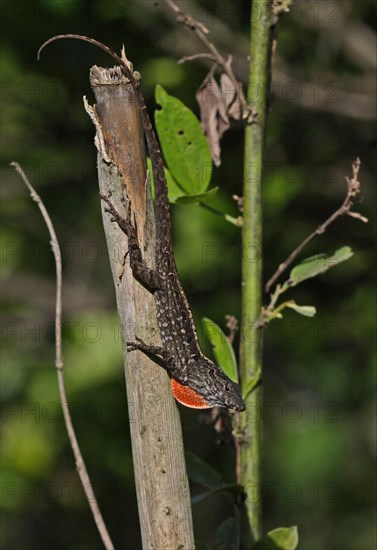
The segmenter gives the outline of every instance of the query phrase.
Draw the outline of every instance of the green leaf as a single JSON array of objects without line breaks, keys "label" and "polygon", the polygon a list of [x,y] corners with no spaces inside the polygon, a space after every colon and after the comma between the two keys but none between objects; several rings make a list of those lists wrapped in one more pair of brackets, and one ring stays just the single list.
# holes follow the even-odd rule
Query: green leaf
[{"label": "green leaf", "polygon": [[165,166],[164,168],[167,183],[168,191],[169,202],[174,203],[176,203],[179,198],[187,196],[184,190],[178,185],[171,173]]},{"label": "green leaf", "polygon": [[306,259],[300,264],[294,267],[291,272],[289,280],[290,286],[294,286],[307,279],[314,277],[327,271],[327,270],[352,257],[353,253],[349,246],[344,246],[336,251],[333,256],[328,257],[324,254],[320,254]]},{"label": "green leaf", "polygon": [[201,502],[210,496],[220,493],[239,494],[244,493],[243,486],[233,483],[224,483],[215,489],[201,493],[192,497],[191,500],[192,505],[197,504]]},{"label": "green leaf", "polygon": [[217,539],[216,550],[237,550],[239,543],[239,531],[237,522],[234,517],[228,517],[220,526],[217,532]]},{"label": "green leaf", "polygon": [[291,301],[286,303],[286,307],[288,307],[294,310],[298,313],[304,316],[309,317],[314,317],[316,313],[316,308],[313,306],[302,306],[295,303],[297,302]]},{"label": "green leaf", "polygon": [[190,499],[193,505],[203,501],[210,496],[219,493],[239,494],[244,492],[243,486],[238,484],[225,482],[221,474],[210,465],[192,453],[186,452],[185,457],[186,467],[188,478],[193,481],[210,489],[195,496]]},{"label": "green leaf", "polygon": [[156,110],[155,115],[156,126],[159,139],[167,165],[177,183],[187,194],[192,195],[200,194],[206,191],[212,176],[212,161],[209,146],[201,128],[200,123],[195,114],[178,99],[168,94],[159,84],[155,91],[156,102],[161,106],[161,110]]},{"label": "green leaf", "polygon": [[298,535],[297,526],[293,526],[286,528],[277,528],[267,533],[268,534],[258,541],[252,546],[252,550],[296,550],[298,543]]},{"label": "green leaf", "polygon": [[192,453],[186,452],[185,454],[186,468],[188,477],[190,480],[209,488],[212,490],[220,488],[224,485],[223,479],[220,473],[207,463]]},{"label": "green leaf", "polygon": [[[184,190],[180,188],[176,182],[168,169],[164,167],[165,176],[167,182],[169,203],[175,203],[177,199],[181,196],[185,196],[186,194]],[[151,184],[152,196],[154,199],[154,181],[153,176],[152,165],[150,157],[147,157],[147,166],[149,174],[151,179]]]},{"label": "green leaf", "polygon": [[[168,168],[164,167],[165,175],[167,183],[168,191],[169,202],[173,204],[197,204],[201,202],[206,200],[210,200],[218,191],[218,187],[213,188],[206,192],[198,194],[190,195],[185,192],[178,184],[175,180]],[[147,165],[151,180],[152,193],[152,197],[154,197],[154,185],[152,167],[150,157],[147,157]]]},{"label": "green leaf", "polygon": [[242,396],[244,400],[245,401],[252,391],[257,387],[260,381],[261,377],[261,372],[260,365],[257,371],[253,377],[248,382],[242,392]]},{"label": "green leaf", "polygon": [[202,320],[205,333],[210,342],[213,347],[213,351],[218,364],[224,372],[233,382],[238,383],[238,377],[237,364],[233,348],[231,344],[220,327],[211,320],[207,318],[203,318]]},{"label": "green leaf", "polygon": [[215,187],[204,193],[189,195],[185,194],[177,197],[173,200],[172,198],[170,201],[170,195],[169,198],[170,202],[173,202],[177,204],[197,204],[206,200],[210,200],[218,191],[219,187]]}]

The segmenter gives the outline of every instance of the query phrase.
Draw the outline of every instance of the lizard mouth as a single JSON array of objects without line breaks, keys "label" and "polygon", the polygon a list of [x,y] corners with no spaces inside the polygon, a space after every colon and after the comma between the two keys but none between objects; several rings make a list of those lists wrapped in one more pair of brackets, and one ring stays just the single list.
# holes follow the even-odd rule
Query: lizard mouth
[{"label": "lizard mouth", "polygon": [[230,403],[227,405],[226,406],[233,411],[240,412],[242,412],[246,410],[246,406],[241,397],[234,402]]}]

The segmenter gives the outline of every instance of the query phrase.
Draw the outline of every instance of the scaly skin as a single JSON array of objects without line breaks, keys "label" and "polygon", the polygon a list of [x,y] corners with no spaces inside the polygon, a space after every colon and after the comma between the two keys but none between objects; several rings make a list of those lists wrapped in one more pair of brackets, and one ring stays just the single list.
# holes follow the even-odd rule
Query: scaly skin
[{"label": "scaly skin", "polygon": [[150,268],[144,264],[138,241],[136,228],[131,224],[129,215],[127,220],[120,215],[106,196],[100,195],[107,204],[106,211],[112,215],[112,219],[128,237],[130,266],[136,279],[153,293],[156,303],[157,321],[163,347],[149,345],[140,340],[128,343],[128,351],[140,350],[161,366],[165,368],[172,380],[172,391],[176,399],[184,405],[195,408],[209,408],[217,406],[243,411],[245,407],[239,385],[230,380],[218,366],[202,354],[188,301],[179,280],[172,244],[170,212],[167,185],[160,149],[147,110],[143,96],[140,90],[139,83],[124,60],[106,46],[95,40],[84,36],[68,34],[56,36],[49,40],[41,47],[40,52],[48,43],[61,38],[74,38],[88,42],[103,49],[114,58],[133,87],[138,103],[152,166],[155,194],[156,238],[155,269]]}]

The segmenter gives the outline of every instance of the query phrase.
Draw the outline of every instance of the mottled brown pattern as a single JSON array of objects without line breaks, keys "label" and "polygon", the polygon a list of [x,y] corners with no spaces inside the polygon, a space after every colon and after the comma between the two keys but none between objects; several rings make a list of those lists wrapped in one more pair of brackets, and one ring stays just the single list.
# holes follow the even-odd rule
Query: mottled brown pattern
[{"label": "mottled brown pattern", "polygon": [[210,406],[220,406],[242,411],[245,407],[241,394],[240,387],[229,379],[220,368],[202,354],[199,344],[190,308],[180,283],[175,263],[172,245],[170,213],[166,180],[160,150],[137,79],[125,61],[106,46],[90,38],[80,37],[108,52],[119,64],[123,73],[128,79],[134,89],[139,106],[149,153],[151,159],[155,190],[156,248],[155,271],[144,264],[140,248],[136,229],[131,223],[131,215],[127,220],[120,216],[106,196],[101,197],[108,205],[106,209],[128,238],[129,244],[130,265],[136,278],[153,293],[156,301],[157,320],[163,347],[148,345],[140,340],[129,343],[129,350],[140,350],[166,369],[170,377],[191,388],[204,398]]}]

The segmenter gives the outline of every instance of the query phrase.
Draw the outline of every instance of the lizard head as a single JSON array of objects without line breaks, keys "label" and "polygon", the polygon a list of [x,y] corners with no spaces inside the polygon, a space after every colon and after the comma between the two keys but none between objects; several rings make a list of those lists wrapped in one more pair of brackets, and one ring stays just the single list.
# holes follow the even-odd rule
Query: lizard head
[{"label": "lizard head", "polygon": [[[196,368],[191,370],[190,383],[185,386],[172,377],[171,384],[172,391],[176,400],[187,407],[202,409],[211,408],[216,406],[223,407],[239,411],[245,411],[245,405],[241,393],[240,386],[228,378],[222,370],[211,361],[205,357],[201,357],[199,363],[196,364]],[[200,372],[200,376],[194,376],[194,371]]]}]

